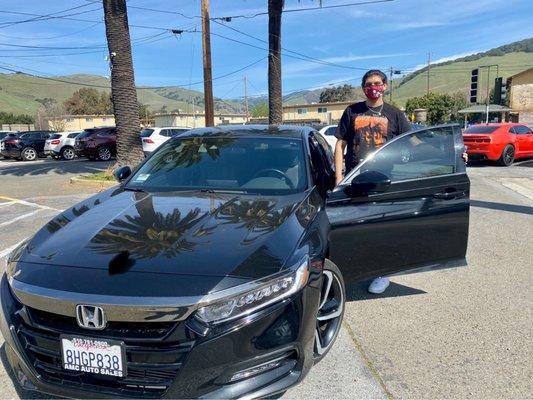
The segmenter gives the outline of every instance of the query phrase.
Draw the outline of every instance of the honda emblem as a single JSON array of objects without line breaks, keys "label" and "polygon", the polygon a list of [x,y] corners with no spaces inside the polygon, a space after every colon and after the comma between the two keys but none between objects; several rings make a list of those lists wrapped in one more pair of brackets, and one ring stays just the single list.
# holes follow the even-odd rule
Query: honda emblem
[{"label": "honda emblem", "polygon": [[87,305],[76,305],[76,317],[78,325],[83,328],[87,329],[98,330],[103,330],[106,326],[106,320],[104,312],[102,308],[97,306]]}]

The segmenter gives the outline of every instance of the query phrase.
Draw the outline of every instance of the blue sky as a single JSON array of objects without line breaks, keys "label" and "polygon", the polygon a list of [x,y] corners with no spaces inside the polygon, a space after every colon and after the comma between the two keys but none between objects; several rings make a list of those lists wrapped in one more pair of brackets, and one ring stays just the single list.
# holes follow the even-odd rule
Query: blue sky
[{"label": "blue sky", "polygon": [[[283,13],[282,46],[286,55],[282,57],[283,85],[284,94],[297,90],[314,88],[342,82],[356,84],[366,68],[394,68],[408,71],[426,63],[429,50],[433,60],[444,60],[481,51],[533,36],[533,7],[530,0],[396,0],[388,2],[308,11]],[[34,74],[51,76],[84,73],[109,76],[109,69],[105,59],[106,45],[101,2],[82,0],[12,1],[0,0],[0,65]],[[129,20],[132,39],[136,84],[149,86],[184,85],[203,81],[200,32],[187,32],[176,37],[164,29],[200,30],[200,0],[128,0]],[[231,22],[211,23],[213,76],[231,75],[214,81],[214,95],[225,98],[235,98],[243,95],[243,76],[248,78],[250,95],[265,93],[267,85],[266,47],[268,19],[264,15],[251,18],[233,18]],[[267,0],[211,0],[211,17],[248,16],[267,11]],[[58,15],[82,13],[68,17],[85,21],[53,19],[14,24],[10,23],[35,17],[11,12],[43,15],[78,6],[82,7]],[[285,10],[318,7],[319,0],[285,0]],[[358,0],[321,0],[324,6],[354,3]],[[325,61],[327,65],[309,61],[308,57]],[[50,47],[77,47],[82,49],[50,49]],[[150,8],[167,12],[148,11],[134,7]],[[189,86],[202,91],[203,85]],[[239,73],[230,73],[253,64]],[[250,47],[232,40],[248,43]]]}]

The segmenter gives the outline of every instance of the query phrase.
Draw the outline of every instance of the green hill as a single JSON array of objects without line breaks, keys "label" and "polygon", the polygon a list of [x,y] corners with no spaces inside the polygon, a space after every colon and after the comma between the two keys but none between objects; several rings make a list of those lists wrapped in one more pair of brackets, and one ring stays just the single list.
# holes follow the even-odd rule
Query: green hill
[{"label": "green hill", "polygon": [[[60,82],[31,76],[19,73],[0,74],[0,111],[24,114],[34,115],[44,99],[49,98],[61,103],[71,96],[73,92],[84,86],[89,87],[94,86],[101,91],[110,91],[102,87],[110,88],[110,80],[100,76],[80,74],[65,76],[59,76],[52,78],[64,82]],[[197,109],[203,108],[203,93],[192,90],[169,86],[165,88],[145,88],[139,87],[137,91],[138,99],[141,103],[146,104],[151,111],[175,111],[179,109],[186,112],[192,111],[193,100]],[[242,101],[216,99],[215,110],[225,112],[242,112],[243,108]]]}]

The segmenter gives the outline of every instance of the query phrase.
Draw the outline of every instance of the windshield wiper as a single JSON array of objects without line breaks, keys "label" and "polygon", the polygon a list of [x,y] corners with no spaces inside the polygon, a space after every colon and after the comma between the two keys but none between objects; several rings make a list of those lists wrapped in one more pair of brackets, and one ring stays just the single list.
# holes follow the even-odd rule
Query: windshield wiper
[{"label": "windshield wiper", "polygon": [[145,190],[141,188],[134,188],[125,186],[123,189],[127,191],[139,192],[144,193],[150,193]]},{"label": "windshield wiper", "polygon": [[246,194],[249,192],[242,190],[232,190],[212,189],[200,189],[200,192],[205,193],[220,193],[239,194]]}]

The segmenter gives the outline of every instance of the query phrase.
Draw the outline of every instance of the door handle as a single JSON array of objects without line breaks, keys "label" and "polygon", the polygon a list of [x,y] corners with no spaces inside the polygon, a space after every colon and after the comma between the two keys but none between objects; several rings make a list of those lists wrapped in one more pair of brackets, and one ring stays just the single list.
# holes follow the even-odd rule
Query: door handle
[{"label": "door handle", "polygon": [[464,197],[465,193],[465,191],[448,191],[446,192],[442,192],[433,194],[433,197],[437,199],[448,200]]}]

